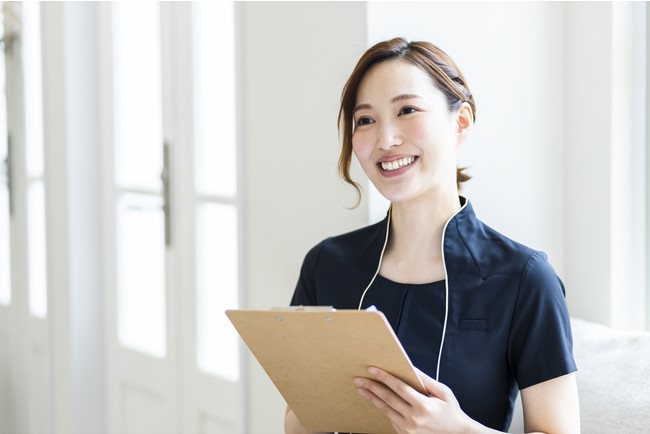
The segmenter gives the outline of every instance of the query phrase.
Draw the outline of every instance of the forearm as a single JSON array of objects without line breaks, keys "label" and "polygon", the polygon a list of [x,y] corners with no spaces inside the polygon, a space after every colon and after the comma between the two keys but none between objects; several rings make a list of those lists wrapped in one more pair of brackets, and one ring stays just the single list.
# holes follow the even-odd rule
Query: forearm
[{"label": "forearm", "polygon": [[300,422],[292,410],[288,406],[285,415],[284,426],[285,434],[326,434],[324,433],[317,433],[309,430],[304,427]]},{"label": "forearm", "polygon": [[486,434],[503,433],[501,432],[487,427],[476,421],[472,419],[465,415],[466,419],[466,423],[464,424],[464,428],[460,431],[464,434]]},{"label": "forearm", "polygon": [[[476,421],[470,419],[470,422],[466,428],[463,432],[465,434],[487,434],[502,433],[502,431],[495,430],[487,427],[483,425]],[[541,432],[540,432],[536,432],[524,433],[525,434],[546,434]]]}]

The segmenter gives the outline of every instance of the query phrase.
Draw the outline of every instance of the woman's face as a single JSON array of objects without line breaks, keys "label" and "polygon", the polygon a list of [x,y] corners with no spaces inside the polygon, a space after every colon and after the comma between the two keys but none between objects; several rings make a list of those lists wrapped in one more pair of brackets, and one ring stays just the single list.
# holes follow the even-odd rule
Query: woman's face
[{"label": "woman's face", "polygon": [[434,85],[432,80],[424,71],[409,63],[398,60],[390,60],[375,65],[366,73],[359,86],[354,114],[355,128],[352,139],[354,152],[368,177],[382,195],[393,202],[407,201],[428,194],[450,193],[457,194],[456,173],[456,152],[460,137],[457,112],[449,112],[445,95]]}]

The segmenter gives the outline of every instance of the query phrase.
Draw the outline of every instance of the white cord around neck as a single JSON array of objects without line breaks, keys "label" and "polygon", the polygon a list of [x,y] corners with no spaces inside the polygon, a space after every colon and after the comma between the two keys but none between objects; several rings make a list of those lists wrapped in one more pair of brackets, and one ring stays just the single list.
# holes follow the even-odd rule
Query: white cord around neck
[{"label": "white cord around neck", "polygon": [[[448,320],[449,308],[449,285],[444,253],[444,242],[446,230],[449,223],[466,205],[467,201],[465,202],[458,211],[448,219],[443,228],[442,235],[442,241],[441,246],[443,266],[445,275],[445,313],[437,363],[435,380],[439,382],[439,375],[443,348]],[[366,294],[374,282],[379,273],[389,236],[392,211],[392,205],[389,209],[387,223],[386,234],[383,246],[381,252],[377,268],[370,282],[363,292],[359,303],[358,310],[361,310],[361,307]]]},{"label": "white cord around neck", "polygon": [[363,292],[358,306],[358,310],[360,310],[364,299],[367,292],[370,288],[379,273],[381,266],[384,254],[387,244],[389,236],[391,219],[392,211],[392,205],[389,209],[387,223],[386,234],[383,246],[381,251],[379,260],[377,268],[370,282],[367,286]]},{"label": "white cord around neck", "polygon": [[444,244],[446,232],[449,223],[467,204],[466,198],[465,201],[461,206],[446,222],[443,228],[441,244],[442,260],[445,277],[445,314],[442,332],[437,365],[435,381],[439,381],[439,375],[442,355],[448,321],[449,307],[449,282],[444,252]]}]

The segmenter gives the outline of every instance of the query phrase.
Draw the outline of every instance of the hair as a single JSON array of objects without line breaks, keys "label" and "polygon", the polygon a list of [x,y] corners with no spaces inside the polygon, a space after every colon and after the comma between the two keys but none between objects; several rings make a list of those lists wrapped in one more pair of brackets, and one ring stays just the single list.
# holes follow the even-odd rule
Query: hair
[{"label": "hair", "polygon": [[[468,103],[472,109],[473,119],[476,120],[476,109],[474,99],[465,81],[464,77],[456,64],[446,53],[432,43],[421,41],[415,41],[409,42],[403,38],[395,38],[390,40],[378,43],[366,51],[359,60],[343,89],[338,117],[338,127],[342,146],[338,166],[338,173],[344,181],[350,184],[356,189],[358,198],[356,206],[361,202],[361,186],[350,177],[350,167],[353,150],[352,145],[352,137],[354,130],[354,124],[353,113],[359,86],[366,73],[375,65],[388,60],[401,60],[409,63],[421,69],[431,77],[435,86],[446,95],[449,111],[457,111],[463,103]],[[460,191],[461,184],[472,177],[464,172],[465,168],[457,168],[457,187]]]}]

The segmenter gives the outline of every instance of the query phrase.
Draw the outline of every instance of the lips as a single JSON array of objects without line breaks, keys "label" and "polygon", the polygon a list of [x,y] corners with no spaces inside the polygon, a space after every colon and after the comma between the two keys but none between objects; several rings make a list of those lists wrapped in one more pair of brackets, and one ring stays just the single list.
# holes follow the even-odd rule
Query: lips
[{"label": "lips", "polygon": [[415,157],[410,156],[408,157],[404,157],[396,160],[385,162],[380,162],[379,164],[384,171],[393,171],[411,164],[415,161]]},{"label": "lips", "polygon": [[396,177],[409,170],[418,159],[418,156],[410,155],[393,155],[381,158],[376,164],[381,175],[385,177]]}]

